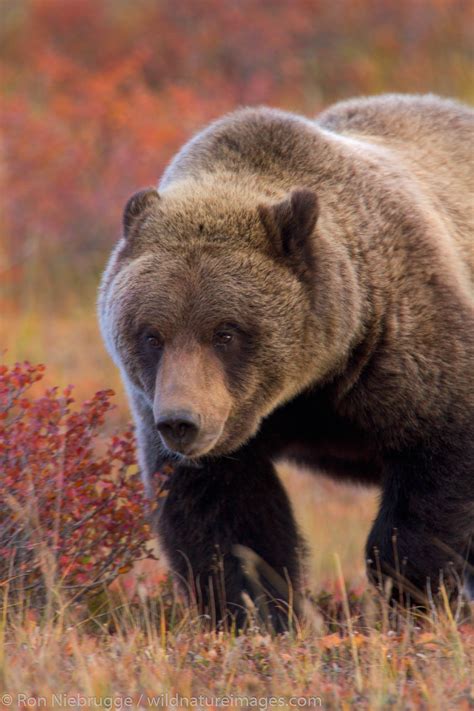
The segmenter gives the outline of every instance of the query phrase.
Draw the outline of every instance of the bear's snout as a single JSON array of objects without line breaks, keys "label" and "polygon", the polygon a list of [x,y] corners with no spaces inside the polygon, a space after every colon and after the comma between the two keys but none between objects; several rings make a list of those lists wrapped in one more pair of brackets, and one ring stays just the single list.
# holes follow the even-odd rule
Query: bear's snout
[{"label": "bear's snout", "polygon": [[199,457],[211,451],[223,433],[231,407],[231,396],[227,388],[222,365],[209,348],[204,348],[191,341],[180,347],[167,346],[164,350],[156,377],[153,407],[154,422],[163,444],[170,451],[192,458]]},{"label": "bear's snout", "polygon": [[164,415],[160,416],[156,423],[157,429],[165,445],[172,450],[184,454],[188,453],[190,448],[197,438],[200,428],[199,424],[200,420],[199,416],[189,411],[180,410],[165,413]]}]

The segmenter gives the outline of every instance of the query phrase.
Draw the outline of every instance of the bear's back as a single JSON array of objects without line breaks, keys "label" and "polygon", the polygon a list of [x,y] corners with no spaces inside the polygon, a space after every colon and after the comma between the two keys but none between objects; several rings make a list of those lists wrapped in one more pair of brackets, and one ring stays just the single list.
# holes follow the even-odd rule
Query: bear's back
[{"label": "bear's back", "polygon": [[433,210],[442,217],[451,236],[462,252],[464,260],[474,278],[474,211],[472,198],[474,187],[474,110],[458,102],[430,95],[418,96],[390,94],[376,97],[343,101],[326,110],[316,118],[316,125],[335,134],[354,138],[389,149],[394,156],[417,181]]},{"label": "bear's back", "polygon": [[372,97],[351,99],[339,102],[320,113],[315,119],[318,126],[340,133],[353,133],[368,137],[378,137],[420,144],[430,144],[434,140],[440,145],[450,146],[451,150],[460,154],[465,149],[468,141],[472,146],[474,113],[470,107],[454,100],[442,98],[434,95],[419,95],[388,94]]}]

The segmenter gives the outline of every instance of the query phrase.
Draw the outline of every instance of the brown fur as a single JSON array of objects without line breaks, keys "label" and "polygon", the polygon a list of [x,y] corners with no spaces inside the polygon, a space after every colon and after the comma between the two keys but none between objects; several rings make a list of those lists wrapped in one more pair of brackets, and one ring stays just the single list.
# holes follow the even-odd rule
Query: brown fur
[{"label": "brown fur", "polygon": [[[463,518],[458,537],[446,533],[445,540],[463,550],[474,530],[474,486],[471,465],[474,410],[474,263],[472,189],[473,112],[459,103],[432,97],[391,96],[342,102],[313,120],[270,109],[243,109],[220,119],[190,141],[168,166],[159,186],[134,196],[124,212],[124,237],[114,251],[102,281],[99,309],[105,341],[123,372],[137,424],[142,469],[146,481],[164,455],[155,424],[157,403],[165,396],[195,409],[206,422],[202,436],[222,430],[210,453],[215,457],[232,454],[278,430],[279,414],[294,410],[294,436],[285,443],[286,451],[335,473],[361,480],[393,483],[403,469],[413,480],[414,497],[421,498],[429,456],[439,458],[437,481]],[[164,343],[163,363],[143,356],[140,333],[156,329]],[[233,344],[218,354],[213,345],[217,328],[230,328]],[[464,461],[442,464],[449,444],[457,453],[465,449]],[[442,515],[432,521],[437,532],[454,526]],[[399,514],[380,510],[387,531]],[[293,425],[285,418],[284,438]],[[457,486],[464,503],[455,504]],[[453,470],[450,482],[443,482],[449,468]],[[416,514],[424,522],[423,504]],[[435,501],[442,509],[442,495]]]},{"label": "brown fur", "polygon": [[[164,413],[175,410],[182,411],[189,410],[195,414],[202,430],[206,435],[195,444],[203,455],[213,449],[221,434],[222,423],[226,422],[231,408],[231,397],[225,381],[225,375],[222,364],[210,348],[205,348],[196,343],[184,342],[181,346],[164,352],[156,380],[153,413],[156,423]],[[193,457],[192,451],[187,455]]]}]

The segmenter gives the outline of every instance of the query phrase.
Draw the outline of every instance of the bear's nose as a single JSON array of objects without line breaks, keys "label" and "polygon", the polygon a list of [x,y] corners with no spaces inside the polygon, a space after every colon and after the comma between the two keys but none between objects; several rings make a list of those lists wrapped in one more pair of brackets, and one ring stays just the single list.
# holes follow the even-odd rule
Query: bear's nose
[{"label": "bear's nose", "polygon": [[175,412],[168,412],[159,417],[156,423],[157,428],[166,446],[175,451],[185,453],[196,438],[199,430],[199,419],[197,415],[187,411],[177,411]]}]

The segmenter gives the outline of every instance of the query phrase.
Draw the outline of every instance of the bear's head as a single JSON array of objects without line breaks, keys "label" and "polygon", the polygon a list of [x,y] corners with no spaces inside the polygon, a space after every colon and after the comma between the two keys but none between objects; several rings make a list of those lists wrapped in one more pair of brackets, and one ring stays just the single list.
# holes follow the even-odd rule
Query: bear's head
[{"label": "bear's head", "polygon": [[160,194],[154,189],[141,190],[128,201],[123,216],[123,235],[112,256],[102,282],[99,304],[101,328],[109,350],[124,374],[129,389],[139,391],[148,404],[164,448],[192,460],[204,455],[230,453],[256,433],[263,418],[323,374],[332,356],[326,350],[314,303],[314,234],[318,211],[315,193],[301,188],[274,199],[223,185],[214,179],[211,184],[189,180],[169,186]]}]

